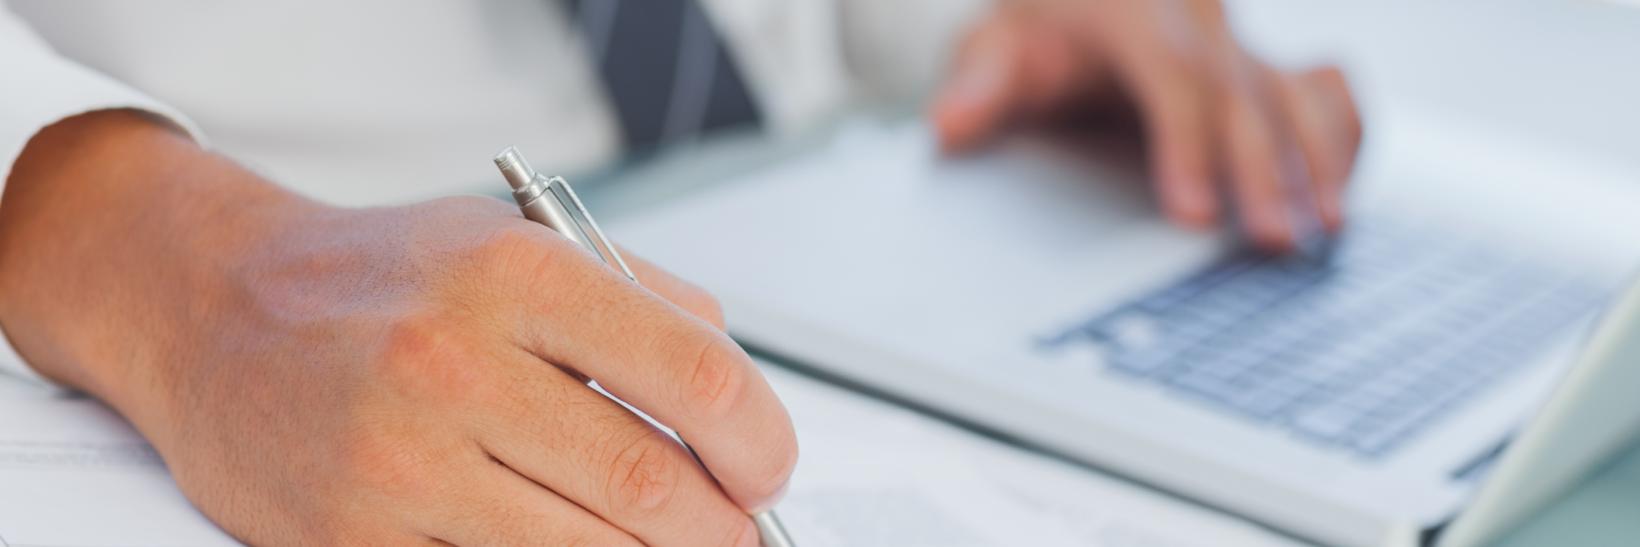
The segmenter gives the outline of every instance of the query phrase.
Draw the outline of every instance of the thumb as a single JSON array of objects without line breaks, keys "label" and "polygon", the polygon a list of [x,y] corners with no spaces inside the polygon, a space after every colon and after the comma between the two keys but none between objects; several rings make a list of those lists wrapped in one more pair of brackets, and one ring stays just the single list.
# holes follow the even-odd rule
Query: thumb
[{"label": "thumb", "polygon": [[931,108],[931,115],[942,149],[948,152],[972,150],[989,140],[1008,122],[1016,103],[1020,42],[1011,25],[1006,24],[1005,19],[993,18],[972,30],[958,51],[950,75],[938,92]]}]

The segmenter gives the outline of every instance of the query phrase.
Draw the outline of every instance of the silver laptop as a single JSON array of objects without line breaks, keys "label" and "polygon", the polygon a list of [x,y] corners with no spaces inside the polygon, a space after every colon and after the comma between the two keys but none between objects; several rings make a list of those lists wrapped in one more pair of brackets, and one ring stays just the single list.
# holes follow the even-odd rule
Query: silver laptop
[{"label": "silver laptop", "polygon": [[[1106,469],[1201,500],[1316,541],[1346,545],[1416,545],[1456,519],[1447,541],[1469,546],[1532,505],[1517,495],[1476,498],[1478,489],[1523,489],[1518,468],[1498,487],[1484,479],[1508,466],[1541,466],[1546,443],[1596,457],[1633,431],[1634,411],[1599,431],[1538,424],[1525,438],[1517,434],[1565,371],[1590,326],[1640,260],[1640,229],[1640,184],[1591,160],[1417,116],[1378,124],[1353,185],[1351,226],[1328,262],[1273,258],[1240,252],[1226,237],[1184,232],[1161,222],[1133,163],[1044,142],[1016,141],[980,158],[939,158],[923,126],[863,123],[843,128],[824,146],[682,199],[617,219],[609,233],[633,249],[714,291],[724,302],[733,332],[748,344]],[[1540,500],[1595,460],[1561,456],[1552,483],[1528,485]],[[1505,449],[1517,438],[1539,444],[1525,457]],[[1576,401],[1560,398],[1547,408],[1567,413]],[[1541,440],[1559,435],[1585,436],[1570,445]],[[1632,309],[1613,320],[1633,321]]]}]

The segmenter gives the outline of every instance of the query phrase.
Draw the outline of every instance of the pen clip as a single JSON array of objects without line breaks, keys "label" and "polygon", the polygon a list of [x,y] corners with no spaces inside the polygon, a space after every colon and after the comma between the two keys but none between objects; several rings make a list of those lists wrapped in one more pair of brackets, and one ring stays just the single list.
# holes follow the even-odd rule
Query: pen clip
[{"label": "pen clip", "polygon": [[589,235],[594,251],[604,260],[615,267],[632,281],[637,282],[636,276],[625,262],[612,242],[607,238],[567,181],[563,177],[555,176],[548,181],[548,187],[555,197],[570,214],[571,218],[585,234]]}]

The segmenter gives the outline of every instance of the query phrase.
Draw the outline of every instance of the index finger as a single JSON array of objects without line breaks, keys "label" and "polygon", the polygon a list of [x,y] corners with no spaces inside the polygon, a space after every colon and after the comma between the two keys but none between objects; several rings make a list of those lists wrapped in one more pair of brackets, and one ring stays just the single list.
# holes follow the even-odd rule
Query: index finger
[{"label": "index finger", "polygon": [[641,285],[721,330],[725,330],[725,321],[722,310],[716,299],[703,289],[622,248],[620,252]]},{"label": "index finger", "polygon": [[551,272],[551,279],[529,284],[528,311],[522,320],[521,345],[544,360],[570,369],[598,381],[606,390],[678,432],[691,445],[731,499],[747,511],[765,510],[782,492],[797,458],[796,438],[788,414],[749,356],[720,329],[632,282],[566,240],[550,237],[543,249],[546,266],[537,270]]}]

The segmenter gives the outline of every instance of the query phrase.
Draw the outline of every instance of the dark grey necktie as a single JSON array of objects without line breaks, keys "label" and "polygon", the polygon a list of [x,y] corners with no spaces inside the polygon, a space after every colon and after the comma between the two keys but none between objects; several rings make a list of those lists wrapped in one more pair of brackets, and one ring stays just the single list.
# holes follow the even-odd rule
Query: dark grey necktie
[{"label": "dark grey necktie", "polygon": [[628,150],[643,151],[665,144],[687,141],[712,130],[758,125],[762,119],[749,91],[718,33],[696,0],[567,0],[573,19],[582,32],[616,112]]}]

